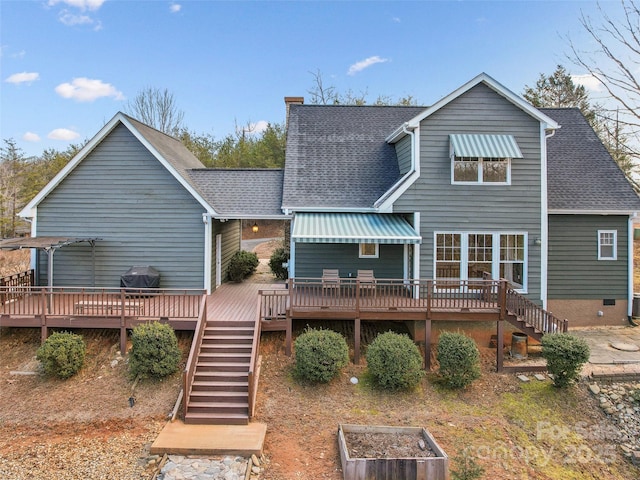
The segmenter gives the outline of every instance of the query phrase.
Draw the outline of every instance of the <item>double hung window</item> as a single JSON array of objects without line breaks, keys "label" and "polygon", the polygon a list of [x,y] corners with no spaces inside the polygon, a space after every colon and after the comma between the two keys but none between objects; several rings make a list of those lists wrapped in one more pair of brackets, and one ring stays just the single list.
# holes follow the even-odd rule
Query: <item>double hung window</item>
[{"label": "double hung window", "polygon": [[488,273],[493,278],[505,278],[516,289],[524,292],[527,288],[526,274],[527,270],[527,233],[515,233],[437,232],[435,240],[435,276],[436,280],[470,281],[483,279],[483,274]]}]

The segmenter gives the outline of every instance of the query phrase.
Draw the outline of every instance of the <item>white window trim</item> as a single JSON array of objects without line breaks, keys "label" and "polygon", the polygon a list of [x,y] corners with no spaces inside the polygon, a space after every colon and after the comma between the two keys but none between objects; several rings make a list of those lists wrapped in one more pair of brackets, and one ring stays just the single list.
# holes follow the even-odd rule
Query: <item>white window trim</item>
[{"label": "white window trim", "polygon": [[[598,236],[597,240],[598,250],[598,260],[607,261],[613,261],[617,260],[617,230],[598,230]],[[612,256],[602,256],[602,234],[613,234],[613,246],[612,244],[613,249]]]},{"label": "white window trim", "polygon": [[[451,159],[451,183],[458,185],[480,185],[489,186],[493,185],[498,186],[511,185],[511,158],[504,158],[507,164],[507,177],[506,182],[487,182],[483,181],[483,165],[484,157],[458,157],[452,152]],[[455,180],[455,164],[457,158],[478,158],[478,181],[459,181]]]},{"label": "white window trim", "polygon": [[[379,244],[377,243],[371,243],[363,242],[365,243],[360,243],[358,248],[359,254],[359,258],[379,258]],[[375,247],[375,253],[372,255],[366,255],[362,253],[362,246],[366,244],[373,244]]]},{"label": "white window trim", "polygon": [[461,280],[468,281],[468,264],[469,260],[468,255],[469,240],[469,235],[485,234],[489,234],[493,235],[492,273],[492,278],[498,279],[500,270],[500,235],[522,235],[524,243],[523,283],[522,288],[514,289],[517,293],[528,294],[528,257],[529,249],[528,232],[518,231],[503,231],[499,232],[491,231],[435,231],[433,239],[433,265],[432,269],[434,280],[436,271],[437,259],[437,235],[442,234],[458,234],[461,236],[460,245],[461,249],[460,270]]}]

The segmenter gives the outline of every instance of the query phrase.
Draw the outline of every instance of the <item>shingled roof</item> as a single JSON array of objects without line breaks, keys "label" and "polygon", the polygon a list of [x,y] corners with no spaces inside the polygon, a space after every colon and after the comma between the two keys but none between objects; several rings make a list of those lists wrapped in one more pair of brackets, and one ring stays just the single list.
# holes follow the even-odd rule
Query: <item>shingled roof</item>
[{"label": "shingled roof", "polygon": [[390,188],[400,177],[394,146],[386,143],[385,138],[402,124],[424,111],[425,107],[379,106],[344,106],[294,105],[289,110],[283,197],[282,207],[286,209],[301,210],[312,208],[370,209],[376,200]]},{"label": "shingled roof", "polygon": [[547,141],[548,151],[548,207],[550,211],[587,211],[610,212],[620,211],[631,212],[640,210],[640,200],[623,173],[610,155],[578,108],[557,109],[541,108],[540,110],[558,122],[562,127]]},{"label": "shingled roof", "polygon": [[187,171],[191,181],[197,184],[207,202],[213,206],[218,214],[223,216],[227,215],[231,218],[247,217],[256,218],[283,216],[281,208],[282,200],[283,169],[196,169]]},{"label": "shingled roof", "polygon": [[[404,123],[422,112],[427,107],[290,105],[286,161],[284,176],[283,208],[295,210],[316,209],[371,209],[375,201],[387,191],[400,177],[394,146],[385,143],[385,138]],[[566,211],[623,212],[640,211],[640,199],[587,121],[578,109],[561,109],[541,108],[540,111],[560,124],[561,128],[548,141],[548,207],[550,211]]]}]

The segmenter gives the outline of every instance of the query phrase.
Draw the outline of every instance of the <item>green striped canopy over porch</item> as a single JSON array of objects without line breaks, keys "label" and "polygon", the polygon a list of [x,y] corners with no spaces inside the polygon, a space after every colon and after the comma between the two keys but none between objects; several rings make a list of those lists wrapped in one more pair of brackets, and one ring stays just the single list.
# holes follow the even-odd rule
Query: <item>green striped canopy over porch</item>
[{"label": "green striped canopy over porch", "polygon": [[423,240],[404,217],[391,214],[325,213],[298,213],[295,217],[292,238],[294,242],[311,243],[367,243],[390,244],[419,244]]},{"label": "green striped canopy over porch", "polygon": [[504,158],[524,158],[513,135],[492,135],[470,134],[451,134],[450,139],[455,156],[460,157]]}]

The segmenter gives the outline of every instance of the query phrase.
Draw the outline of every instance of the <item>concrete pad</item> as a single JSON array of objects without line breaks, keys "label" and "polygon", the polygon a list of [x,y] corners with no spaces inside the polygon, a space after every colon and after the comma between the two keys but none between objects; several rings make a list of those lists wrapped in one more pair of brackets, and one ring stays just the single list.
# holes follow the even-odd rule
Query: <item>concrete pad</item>
[{"label": "concrete pad", "polygon": [[254,422],[247,425],[197,425],[185,424],[181,421],[177,420],[167,423],[151,446],[150,453],[160,455],[165,453],[170,454],[209,456],[210,455],[236,455],[248,457],[254,454],[260,456],[263,448],[267,425]]}]

